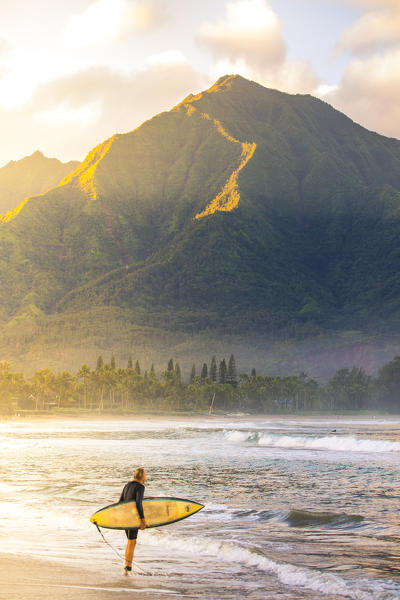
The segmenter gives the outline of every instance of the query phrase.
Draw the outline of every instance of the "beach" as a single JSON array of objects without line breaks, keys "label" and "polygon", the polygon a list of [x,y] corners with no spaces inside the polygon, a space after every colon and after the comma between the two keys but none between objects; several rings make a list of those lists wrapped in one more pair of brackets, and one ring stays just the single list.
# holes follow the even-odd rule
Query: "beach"
[{"label": "beach", "polygon": [[55,561],[43,560],[36,558],[30,558],[25,555],[16,556],[0,554],[0,598],[6,600],[44,600],[57,598],[59,600],[88,600],[95,599],[108,600],[137,595],[148,600],[157,600],[167,595],[174,595],[173,590],[149,589],[145,581],[141,580],[140,576],[125,577],[122,573],[122,565],[119,574],[117,568],[112,568],[100,575],[98,570],[92,570],[68,565]]}]

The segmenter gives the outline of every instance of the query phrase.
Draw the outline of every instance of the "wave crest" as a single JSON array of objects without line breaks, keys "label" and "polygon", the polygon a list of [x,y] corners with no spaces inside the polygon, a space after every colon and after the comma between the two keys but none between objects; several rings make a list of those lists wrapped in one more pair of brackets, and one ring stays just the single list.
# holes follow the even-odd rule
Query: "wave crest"
[{"label": "wave crest", "polygon": [[335,435],[320,437],[283,435],[278,435],[236,430],[224,432],[225,438],[232,442],[252,442],[261,446],[265,446],[278,448],[320,450],[351,452],[385,453],[390,452],[400,452],[400,443],[386,440],[359,439],[354,436],[339,436]]},{"label": "wave crest", "polygon": [[353,529],[363,526],[364,517],[360,515],[354,515],[345,513],[317,512],[298,509],[294,509],[287,511],[240,509],[233,509],[231,512],[231,517],[241,519],[249,519],[257,521],[279,523],[284,523],[291,527],[305,528],[310,527],[314,527],[326,529]]}]

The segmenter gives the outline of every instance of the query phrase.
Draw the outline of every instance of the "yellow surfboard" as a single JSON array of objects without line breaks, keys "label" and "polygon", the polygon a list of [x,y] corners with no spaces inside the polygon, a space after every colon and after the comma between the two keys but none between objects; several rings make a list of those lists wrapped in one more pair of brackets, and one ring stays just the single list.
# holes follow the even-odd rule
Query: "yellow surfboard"
[{"label": "yellow surfboard", "polygon": [[[204,508],[204,505],[188,500],[178,498],[166,497],[148,497],[143,500],[143,508],[144,514],[148,527],[157,527],[169,524],[186,518],[194,514]],[[140,520],[135,501],[112,504],[94,513],[90,519],[92,523],[104,528],[115,529],[127,529],[140,527]]]}]

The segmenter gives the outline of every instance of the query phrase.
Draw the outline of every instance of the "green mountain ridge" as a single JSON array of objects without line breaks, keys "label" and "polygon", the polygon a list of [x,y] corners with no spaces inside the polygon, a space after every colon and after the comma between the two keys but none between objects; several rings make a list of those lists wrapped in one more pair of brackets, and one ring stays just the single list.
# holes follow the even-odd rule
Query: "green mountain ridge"
[{"label": "green mountain ridge", "polygon": [[17,161],[11,161],[4,166],[0,168],[0,215],[6,216],[10,211],[14,211],[28,197],[38,194],[42,194],[59,183],[66,175],[72,171],[79,165],[79,161],[71,161],[64,163],[55,158],[49,158],[43,155],[39,150],[30,155]]},{"label": "green mountain ridge", "polygon": [[[158,337],[190,336],[229,337],[239,354],[256,332],[263,363],[268,364],[268,349],[279,340],[329,336],[333,338],[348,330],[359,330],[346,343],[355,345],[379,332],[392,338],[391,347],[396,348],[400,302],[400,142],[370,132],[320,100],[309,96],[284,94],[236,76],[224,76],[204,93],[188,97],[169,112],[161,113],[129,134],[118,134],[96,147],[61,184],[40,196],[32,197],[12,220],[0,227],[0,311],[6,332],[0,352],[13,354],[21,363],[46,357],[54,336],[65,336],[65,319],[76,324],[68,336],[70,347],[95,352],[104,320],[108,323],[108,333],[103,333],[101,344],[125,356],[128,345],[146,345],[141,332],[146,331],[156,347]],[[82,342],[79,330],[85,313],[91,325]],[[120,330],[123,321],[131,335]],[[185,356],[190,355],[185,337]]]}]

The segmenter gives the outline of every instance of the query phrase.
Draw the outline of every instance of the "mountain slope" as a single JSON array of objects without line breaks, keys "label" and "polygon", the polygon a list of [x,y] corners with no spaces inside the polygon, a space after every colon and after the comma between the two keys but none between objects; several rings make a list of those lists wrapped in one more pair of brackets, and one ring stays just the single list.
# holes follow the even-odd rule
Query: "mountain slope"
[{"label": "mountain slope", "polygon": [[[342,311],[365,310],[367,303],[374,312],[384,294],[385,310],[397,309],[396,301],[399,227],[400,143],[367,131],[321,101],[308,97],[283,94],[236,77],[222,79],[208,92],[186,99],[175,111],[192,115],[199,113],[205,118],[212,118],[217,128],[233,147],[243,150],[231,165],[231,171],[220,191],[209,202],[205,193],[201,212],[192,211],[185,223],[167,247],[163,243],[159,257],[155,243],[145,265],[113,274],[113,279],[124,278],[110,291],[110,277],[89,287],[91,297],[99,291],[99,302],[112,301],[125,306],[146,306],[150,297],[152,304],[166,304],[183,309],[199,307],[227,311],[234,305],[237,312],[258,311],[296,317],[321,319]],[[380,280],[387,279],[395,288],[386,292],[376,280],[378,272]],[[251,148],[251,155],[240,170],[244,144]],[[112,197],[113,191],[108,190],[103,197]]]},{"label": "mountain slope", "polygon": [[84,311],[107,310],[108,319],[129,315],[133,323],[197,332],[211,327],[237,334],[254,331],[266,338],[281,330],[302,336],[333,329],[380,327],[393,329],[400,310],[400,142],[368,131],[322,101],[309,96],[283,94],[236,76],[224,76],[208,91],[189,97],[169,112],[158,115],[131,133],[114,136],[90,152],[86,159],[53,190],[29,200],[17,216],[0,228],[0,305],[8,330],[28,319],[45,324],[47,315],[78,315]]},{"label": "mountain slope", "polygon": [[17,161],[11,161],[6,165],[0,169],[0,215],[4,215],[17,208],[22,201],[29,196],[43,193],[57,185],[64,177],[78,166],[78,161],[71,161],[67,163],[63,163],[54,158],[47,158],[39,151],[37,151],[29,156]]}]

